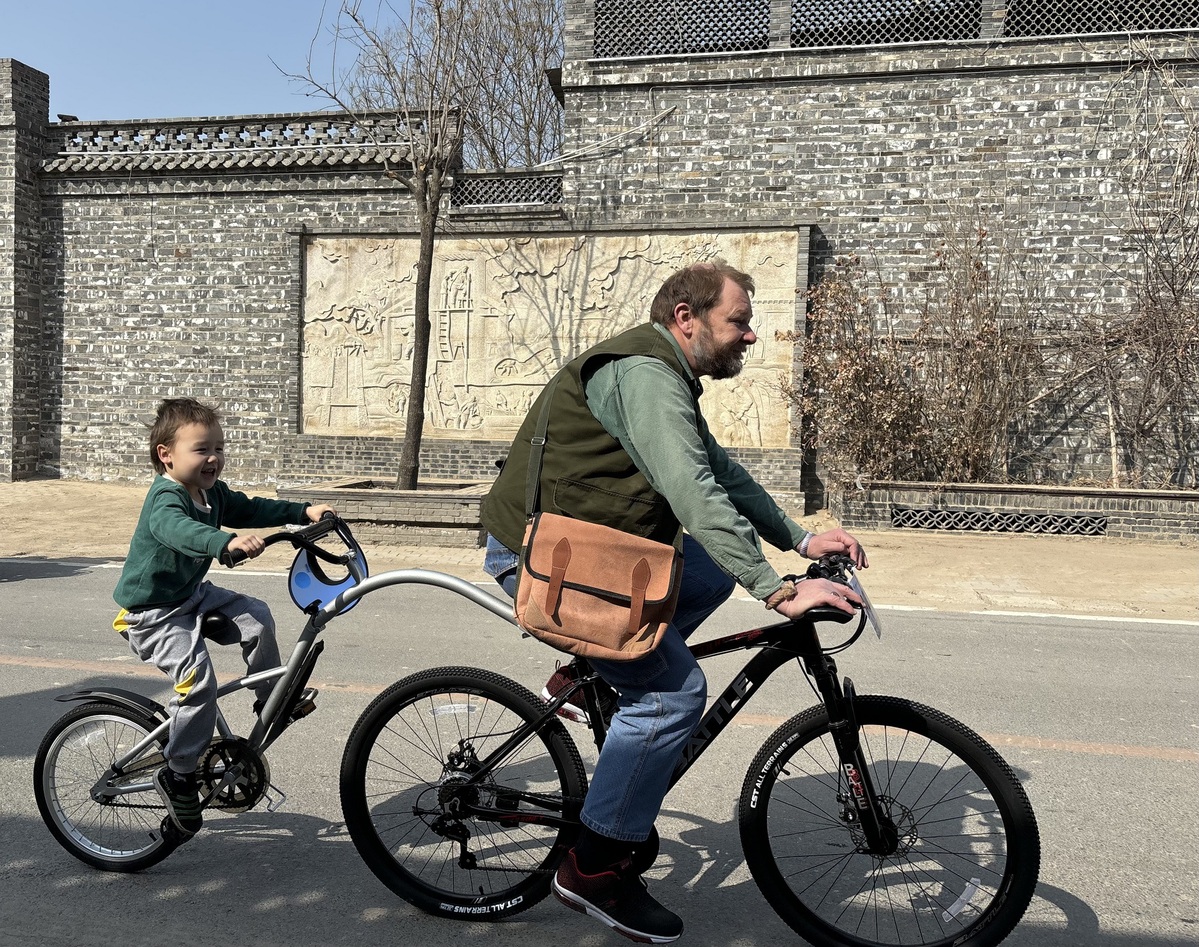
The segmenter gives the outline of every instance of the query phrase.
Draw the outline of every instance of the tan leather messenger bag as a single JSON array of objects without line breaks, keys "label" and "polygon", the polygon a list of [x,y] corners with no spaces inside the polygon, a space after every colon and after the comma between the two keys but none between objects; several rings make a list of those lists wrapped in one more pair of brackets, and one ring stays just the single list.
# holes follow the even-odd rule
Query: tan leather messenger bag
[{"label": "tan leather messenger bag", "polygon": [[673,546],[572,517],[538,510],[541,472],[552,392],[545,400],[531,445],[526,496],[527,525],[522,546],[515,603],[515,620],[524,631],[558,649],[585,657],[621,661],[642,658],[655,650],[674,613],[678,599],[682,573],[682,556]]}]

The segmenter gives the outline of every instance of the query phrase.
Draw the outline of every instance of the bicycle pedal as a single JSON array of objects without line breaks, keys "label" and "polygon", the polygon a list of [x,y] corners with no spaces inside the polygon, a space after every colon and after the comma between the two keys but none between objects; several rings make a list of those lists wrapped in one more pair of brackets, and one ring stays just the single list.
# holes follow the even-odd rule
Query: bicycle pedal
[{"label": "bicycle pedal", "polygon": [[319,692],[314,688],[306,688],[288,718],[289,723],[299,720],[315,711],[317,705],[315,699]]},{"label": "bicycle pedal", "polygon": [[286,794],[278,787],[272,783],[268,783],[267,789],[263,791],[263,798],[266,803],[266,811],[273,813],[277,811],[286,801]]}]

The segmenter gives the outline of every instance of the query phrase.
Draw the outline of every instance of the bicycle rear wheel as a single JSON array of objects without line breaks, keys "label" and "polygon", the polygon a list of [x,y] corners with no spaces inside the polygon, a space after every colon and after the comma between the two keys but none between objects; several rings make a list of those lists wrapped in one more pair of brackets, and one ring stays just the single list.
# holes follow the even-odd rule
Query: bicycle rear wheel
[{"label": "bicycle rear wheel", "polygon": [[494,673],[468,668],[443,668],[421,672],[391,686],[370,704],[353,729],[342,759],[340,789],[346,825],[361,856],[376,876],[394,892],[429,913],[449,918],[490,920],[520,912],[547,896],[553,872],[578,833],[578,816],[586,789],[586,775],[578,750],[554,716],[507,751],[483,778],[469,781],[520,727],[545,715],[544,704],[525,688]]},{"label": "bicycle rear wheel", "polygon": [[818,947],[868,947],[908,945],[991,947],[1006,937],[1022,917],[1036,886],[1040,856],[1039,833],[1027,795],[1009,767],[989,745],[963,724],[929,707],[895,698],[862,696],[854,701],[865,762],[882,807],[898,829],[899,848],[884,858],[868,853],[823,707],[811,708],[780,727],[760,750],[747,773],[740,800],[740,831],[749,869],[768,902],[795,931]]},{"label": "bicycle rear wheel", "polygon": [[[34,761],[34,789],[39,811],[54,837],[73,855],[93,867],[108,871],[135,872],[160,862],[176,848],[179,842],[161,830],[166,810],[151,782],[152,773],[164,763],[159,743],[117,777],[110,767],[159,725],[151,716],[117,704],[92,703],[70,710],[52,726],[43,739]],[[144,791],[115,795],[92,795],[97,788],[121,788],[144,783]]]}]

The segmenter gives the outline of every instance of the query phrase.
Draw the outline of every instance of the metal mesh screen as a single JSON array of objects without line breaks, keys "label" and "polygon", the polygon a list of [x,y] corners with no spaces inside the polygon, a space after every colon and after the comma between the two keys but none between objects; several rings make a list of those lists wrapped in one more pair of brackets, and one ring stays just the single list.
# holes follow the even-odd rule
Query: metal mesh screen
[{"label": "metal mesh screen", "polygon": [[987,531],[1101,536],[1106,534],[1107,518],[1099,516],[951,510],[923,510],[898,507],[892,509],[891,520],[893,527],[900,528],[964,531]]},{"label": "metal mesh screen", "polygon": [[793,0],[791,18],[791,46],[796,47],[848,46],[959,40],[979,38],[981,0]]},{"label": "metal mesh screen", "polygon": [[1199,4],[1194,0],[1111,0],[1102,3],[1095,0],[1008,0],[1003,35],[1009,37],[1023,37],[1194,29],[1199,27]]},{"label": "metal mesh screen", "polygon": [[769,47],[770,21],[770,0],[642,0],[633,4],[626,0],[595,0],[595,56],[605,58],[650,55],[763,50]]},{"label": "metal mesh screen", "polygon": [[[789,43],[792,48],[852,47],[909,43],[921,43],[1199,29],[1199,0],[790,0]],[[601,58],[763,50],[772,47],[771,0],[613,0],[595,0],[594,56]],[[774,23],[774,46],[788,44],[787,22]]]},{"label": "metal mesh screen", "polygon": [[562,174],[532,176],[477,176],[462,175],[456,176],[451,192],[451,206],[460,208],[471,207],[560,204],[562,199]]}]

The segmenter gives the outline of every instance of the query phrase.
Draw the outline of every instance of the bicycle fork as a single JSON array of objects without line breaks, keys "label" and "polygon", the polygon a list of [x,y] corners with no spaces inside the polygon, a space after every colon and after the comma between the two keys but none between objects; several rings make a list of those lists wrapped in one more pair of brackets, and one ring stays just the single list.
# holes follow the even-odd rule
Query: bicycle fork
[{"label": "bicycle fork", "polygon": [[834,660],[826,655],[806,658],[807,669],[815,682],[827,709],[831,732],[845,786],[837,792],[841,807],[841,818],[847,825],[859,827],[864,842],[859,851],[881,858],[893,855],[898,849],[899,833],[875,787],[862,747],[855,709],[856,690],[851,679],[845,678],[842,686]]}]

